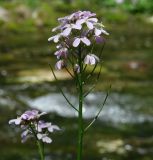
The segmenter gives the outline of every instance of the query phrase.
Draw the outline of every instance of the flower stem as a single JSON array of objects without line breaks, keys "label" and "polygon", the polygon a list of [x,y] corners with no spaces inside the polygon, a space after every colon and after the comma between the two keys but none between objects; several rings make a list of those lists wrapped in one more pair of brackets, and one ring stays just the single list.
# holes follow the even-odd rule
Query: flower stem
[{"label": "flower stem", "polygon": [[30,127],[33,134],[36,140],[38,146],[38,150],[40,155],[41,160],[44,160],[44,146],[43,142],[39,141],[39,138],[38,140],[37,135],[31,124],[28,126]]},{"label": "flower stem", "polygon": [[41,160],[45,160],[44,157],[44,147],[43,143],[38,140],[37,139],[37,143],[39,152],[41,159]]},{"label": "flower stem", "polygon": [[83,140],[83,117],[82,113],[83,103],[83,67],[81,53],[81,46],[79,49],[79,60],[80,72],[78,76],[78,80],[79,92],[79,105],[78,120],[78,149],[77,156],[77,160],[82,160],[82,156]]}]

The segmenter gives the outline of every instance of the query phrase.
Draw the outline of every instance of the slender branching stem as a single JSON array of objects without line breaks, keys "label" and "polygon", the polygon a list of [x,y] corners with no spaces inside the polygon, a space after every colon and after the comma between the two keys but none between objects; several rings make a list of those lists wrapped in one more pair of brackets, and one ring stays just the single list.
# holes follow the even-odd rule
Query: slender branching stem
[{"label": "slender branching stem", "polygon": [[82,60],[81,49],[81,45],[79,48],[79,59],[80,73],[78,75],[78,80],[79,78],[78,84],[79,82],[78,86],[79,84],[79,106],[78,121],[78,128],[79,126],[78,130],[79,128],[78,133],[78,147],[77,160],[82,160],[82,156],[83,140],[83,116],[82,112],[83,106],[83,65]]},{"label": "slender branching stem", "polygon": [[67,67],[65,67],[66,70],[73,79],[74,77],[72,73],[71,73]]},{"label": "slender branching stem", "polygon": [[98,73],[97,78],[92,87],[85,93],[84,92],[84,97],[86,97],[92,90],[93,92],[93,90],[96,86],[100,76],[102,68],[102,64],[101,62],[100,68]]},{"label": "slender branching stem", "polygon": [[[65,99],[72,108],[78,112],[79,112],[77,108],[74,107],[74,106],[68,99],[64,93],[60,86],[58,86],[58,88]],[[57,82],[58,80],[55,74],[51,65],[49,64],[51,70],[54,77]]]},{"label": "slender branching stem", "polygon": [[94,87],[95,89],[96,84],[95,84],[85,93],[84,94],[84,99],[92,90],[93,92]]},{"label": "slender branching stem", "polygon": [[109,94],[111,88],[111,84],[108,90],[102,105],[101,105],[100,109],[94,118],[84,130],[85,133],[94,123],[98,118],[105,104]]}]

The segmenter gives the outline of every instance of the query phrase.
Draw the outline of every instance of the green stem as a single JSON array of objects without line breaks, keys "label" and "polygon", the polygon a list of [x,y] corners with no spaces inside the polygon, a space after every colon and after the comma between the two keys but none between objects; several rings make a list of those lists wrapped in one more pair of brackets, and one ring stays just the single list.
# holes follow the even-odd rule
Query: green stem
[{"label": "green stem", "polygon": [[41,160],[45,160],[44,157],[44,146],[43,142],[39,141],[39,138],[38,140],[37,135],[34,129],[31,124],[29,126],[35,138],[37,143],[40,156]]},{"label": "green stem", "polygon": [[39,152],[41,159],[41,160],[45,160],[44,157],[44,147],[43,143],[38,140],[37,139],[37,143]]},{"label": "green stem", "polygon": [[78,76],[78,80],[79,92],[79,105],[78,120],[78,149],[77,156],[77,160],[82,160],[82,156],[83,140],[83,116],[82,112],[83,104],[83,67],[82,63],[81,50],[81,46],[79,49],[79,60],[80,72]]}]

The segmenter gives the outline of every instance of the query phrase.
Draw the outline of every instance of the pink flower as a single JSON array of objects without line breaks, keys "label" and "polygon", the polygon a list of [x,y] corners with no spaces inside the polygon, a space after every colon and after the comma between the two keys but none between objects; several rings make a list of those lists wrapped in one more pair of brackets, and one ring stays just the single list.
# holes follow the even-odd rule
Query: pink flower
[{"label": "pink flower", "polygon": [[28,138],[32,137],[36,137],[34,136],[37,135],[37,140],[41,140],[41,141],[46,143],[50,143],[53,141],[47,136],[55,130],[60,130],[60,129],[57,125],[53,125],[49,122],[44,122],[46,121],[39,120],[40,116],[47,114],[45,112],[39,113],[39,111],[35,110],[27,110],[29,111],[25,111],[21,116],[16,119],[13,119],[9,121],[9,124],[11,124],[15,123],[15,125],[20,125],[20,126],[23,131],[21,134],[22,142],[23,144]]},{"label": "pink flower", "polygon": [[29,111],[25,111],[20,117],[17,117],[17,119],[13,119],[9,121],[9,124],[13,124],[14,123],[16,125],[21,125],[21,124],[26,122],[30,122],[37,119],[41,116],[46,114],[46,112],[43,112],[39,114],[39,111],[37,110],[27,110]]},{"label": "pink flower", "polygon": [[37,136],[38,139],[41,140],[45,143],[51,143],[52,141],[53,140],[49,137],[47,136],[49,135],[45,134],[38,133]]},{"label": "pink flower", "polygon": [[68,49],[66,48],[61,48],[61,49],[55,52],[54,55],[58,57],[56,58],[59,59],[62,57],[63,58],[67,58]]},{"label": "pink flower", "polygon": [[65,36],[65,37],[69,35],[71,33],[72,29],[74,29],[81,30],[82,26],[78,24],[68,24],[63,27],[67,28],[63,30],[65,31],[62,32],[63,36]]},{"label": "pink flower", "polygon": [[55,68],[59,70],[60,70],[66,66],[65,62],[63,61],[65,60],[61,60],[57,61],[57,63],[55,64]]},{"label": "pink flower", "polygon": [[81,13],[81,17],[84,18],[85,18],[88,17],[86,18],[92,17],[97,15],[94,13],[89,12],[91,11],[82,11]]},{"label": "pink flower", "polygon": [[106,35],[109,35],[109,33],[105,31],[105,30],[101,28],[102,29],[95,28],[94,32],[95,30],[95,35],[98,36],[102,34],[102,33]]},{"label": "pink flower", "polygon": [[109,33],[103,29],[104,27],[105,26],[101,23],[95,23],[94,30],[95,36],[98,36],[102,34],[102,33],[106,35],[109,35]]},{"label": "pink flower", "polygon": [[21,121],[22,121],[21,117],[16,118],[18,119],[11,119],[9,122],[9,124],[13,124],[14,123],[16,125],[20,125]]},{"label": "pink flower", "polygon": [[99,59],[96,55],[92,54],[88,54],[88,56],[87,54],[84,60],[85,65],[86,64],[93,65],[97,63],[98,61],[99,63]]},{"label": "pink flower", "polygon": [[104,42],[104,38],[100,36],[94,36],[96,41],[96,43],[100,44],[100,43]]},{"label": "pink flower", "polygon": [[89,29],[93,29],[94,27],[94,23],[95,23],[99,20],[96,18],[91,18],[85,17],[87,18],[80,19],[76,21],[77,26],[78,25],[82,25],[83,23],[87,23],[86,24]]},{"label": "pink flower", "polygon": [[58,126],[54,125],[50,124],[52,123],[46,122],[45,122],[41,120],[42,121],[37,122],[39,123],[34,126],[37,128],[38,132],[42,132],[45,128],[46,129],[50,132],[53,132],[55,130],[60,130]]},{"label": "pink flower", "polygon": [[85,45],[89,46],[91,44],[90,40],[86,37],[82,37],[84,38],[75,38],[74,43],[73,41],[73,46],[76,47],[80,44],[81,40]]},{"label": "pink flower", "polygon": [[74,72],[79,73],[80,73],[80,66],[77,64],[75,64],[74,68]]},{"label": "pink flower", "polygon": [[61,33],[58,34],[49,38],[48,37],[48,41],[52,41],[52,39],[55,43],[59,42],[59,40],[62,35]]}]

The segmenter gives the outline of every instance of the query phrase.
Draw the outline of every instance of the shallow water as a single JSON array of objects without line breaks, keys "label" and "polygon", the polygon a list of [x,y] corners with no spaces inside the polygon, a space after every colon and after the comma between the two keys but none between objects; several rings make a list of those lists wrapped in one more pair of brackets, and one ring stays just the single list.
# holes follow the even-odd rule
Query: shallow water
[{"label": "shallow water", "polygon": [[[111,93],[110,97],[108,98],[107,102],[104,107],[100,116],[99,117],[100,120],[104,121],[108,121],[115,124],[126,123],[142,123],[146,121],[152,122],[153,120],[153,116],[148,114],[139,113],[139,110],[144,107],[141,99],[139,99],[139,104],[138,102],[138,98],[137,100],[131,96],[125,95],[120,95],[117,93]],[[30,99],[22,97],[21,99],[31,107],[33,108],[37,108],[40,110],[48,112],[53,112],[60,116],[67,117],[76,117],[77,113],[69,106],[63,96],[59,93],[54,93],[45,95],[32,99]],[[86,97],[84,104],[83,113],[85,119],[95,118],[94,117],[99,110],[105,96],[106,96],[105,93],[92,93]],[[72,103],[74,106],[78,106],[77,99],[77,97],[66,94],[66,95]]]}]

